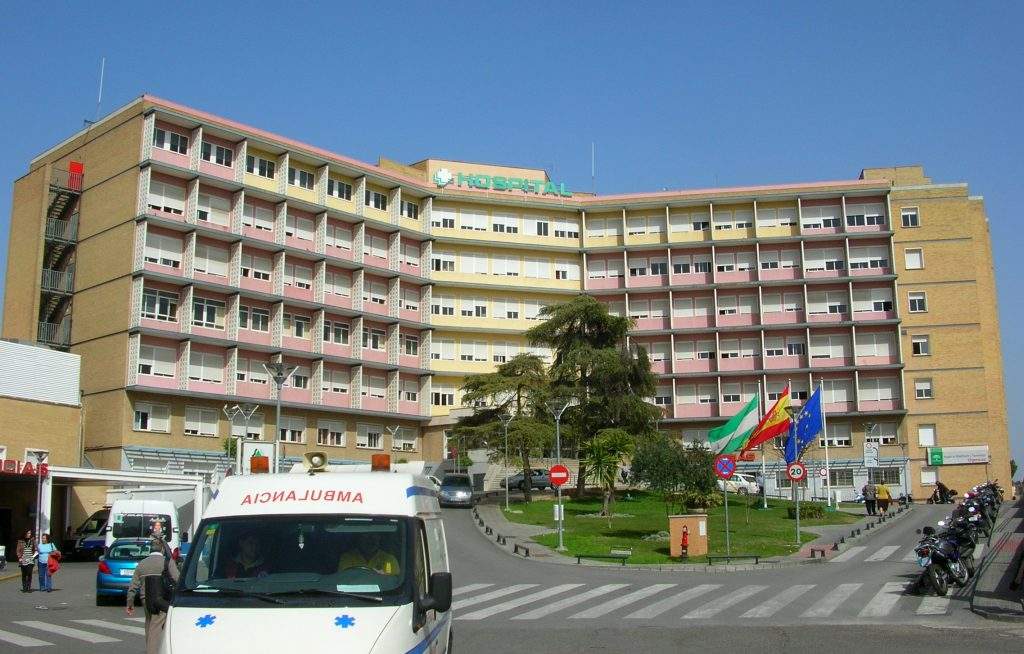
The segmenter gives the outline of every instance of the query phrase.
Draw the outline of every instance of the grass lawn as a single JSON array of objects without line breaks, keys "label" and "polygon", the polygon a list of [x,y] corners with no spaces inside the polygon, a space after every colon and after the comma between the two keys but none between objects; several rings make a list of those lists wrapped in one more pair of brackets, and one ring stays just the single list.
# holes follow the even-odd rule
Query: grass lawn
[{"label": "grass lawn", "polygon": [[[627,514],[632,517],[612,517],[610,528],[608,519],[580,516],[599,513],[601,506],[600,497],[588,497],[578,501],[565,497],[565,527],[564,542],[570,554],[586,552],[607,553],[610,548],[631,547],[634,553],[628,563],[666,563],[679,561],[669,558],[669,541],[643,541],[644,536],[660,531],[669,531],[666,508],[657,495],[631,490],[629,500],[622,496],[617,498],[613,510],[616,514]],[[730,495],[729,504],[731,548],[732,554],[755,554],[763,556],[777,556],[791,554],[799,549],[795,542],[795,521],[787,517],[786,509],[793,505],[789,501],[769,500],[769,509],[760,509],[760,499]],[[555,528],[553,513],[554,498],[542,497],[529,504],[517,502],[506,516],[511,521]],[[713,555],[725,555],[725,531],[724,506],[710,509],[708,524],[709,552]],[[857,517],[841,512],[831,512],[821,519],[801,519],[801,528],[817,525],[847,524],[856,521]],[[533,539],[552,548],[557,547],[557,534],[546,534]],[[706,562],[705,557],[693,557],[689,562]],[[802,541],[808,542],[813,537],[805,533]]]}]

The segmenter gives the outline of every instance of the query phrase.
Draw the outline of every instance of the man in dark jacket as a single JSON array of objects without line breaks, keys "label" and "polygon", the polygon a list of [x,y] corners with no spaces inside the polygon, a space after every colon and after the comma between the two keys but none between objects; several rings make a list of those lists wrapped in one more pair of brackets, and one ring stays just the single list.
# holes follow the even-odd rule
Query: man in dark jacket
[{"label": "man in dark jacket", "polygon": [[135,594],[139,594],[146,613],[145,618],[146,654],[158,654],[166,617],[166,613],[151,614],[146,607],[145,594],[145,577],[155,575],[162,575],[165,569],[176,582],[178,575],[178,568],[166,553],[167,546],[161,538],[155,537],[150,540],[150,554],[137,564],[127,594],[127,604],[126,611],[129,616],[133,615]]},{"label": "man in dark jacket", "polygon": [[876,505],[877,499],[877,488],[870,480],[862,487],[862,495],[864,499],[867,515],[872,516],[877,515]]}]

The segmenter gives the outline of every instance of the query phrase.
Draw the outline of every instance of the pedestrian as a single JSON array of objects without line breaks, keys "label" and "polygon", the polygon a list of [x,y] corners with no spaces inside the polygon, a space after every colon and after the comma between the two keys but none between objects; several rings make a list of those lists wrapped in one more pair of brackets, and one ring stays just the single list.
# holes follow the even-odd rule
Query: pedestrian
[{"label": "pedestrian", "polygon": [[37,554],[36,546],[32,529],[26,531],[23,538],[17,541],[16,548],[16,554],[21,572],[22,584],[22,593],[31,592],[32,571],[35,566]]},{"label": "pedestrian", "polygon": [[51,566],[51,558],[56,565],[60,558],[60,553],[51,541],[48,532],[41,535],[41,541],[38,547],[38,565],[39,585],[40,591],[52,592],[52,583],[51,570],[55,571]]},{"label": "pedestrian", "polygon": [[877,504],[879,509],[883,515],[887,515],[890,504],[892,499],[891,492],[884,482],[877,485],[876,490]]},{"label": "pedestrian", "polygon": [[863,487],[861,492],[865,502],[866,514],[870,516],[877,515],[876,507],[877,489],[875,485],[869,480]]},{"label": "pedestrian", "polygon": [[145,578],[149,576],[162,575],[167,572],[171,578],[176,581],[178,577],[178,569],[165,554],[166,545],[160,537],[153,537],[150,541],[150,554],[139,562],[134,572],[128,589],[126,611],[129,617],[133,615],[135,595],[139,595],[145,611],[145,626],[146,654],[158,654],[166,617],[166,612],[150,613],[146,604],[145,587]]},{"label": "pedestrian", "polygon": [[758,486],[758,493],[759,497],[763,497],[765,493],[765,480],[763,475],[759,471],[755,476],[755,481]]}]

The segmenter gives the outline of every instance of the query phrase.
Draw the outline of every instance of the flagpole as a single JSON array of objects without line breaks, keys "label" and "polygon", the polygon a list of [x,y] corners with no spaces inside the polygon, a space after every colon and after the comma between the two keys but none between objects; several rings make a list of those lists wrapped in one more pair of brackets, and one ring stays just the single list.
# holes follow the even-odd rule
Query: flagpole
[{"label": "flagpole", "polygon": [[726,555],[731,557],[730,530],[728,504],[728,492],[727,488],[728,480],[723,480],[724,509],[725,511],[725,528],[726,550]]},{"label": "flagpole", "polygon": [[[761,448],[761,478],[763,509],[767,510],[767,489],[766,466],[766,447],[767,443],[762,443]],[[762,391],[761,380],[758,381],[759,389],[759,393],[760,401],[766,405],[767,403],[765,395],[766,391],[766,386]]]},{"label": "flagpole", "polygon": [[[820,400],[822,430],[825,441],[825,458],[826,480],[827,506],[831,507],[832,503],[829,450],[829,440],[825,416],[824,406],[824,402]],[[819,392],[823,394],[822,382],[819,380]]]}]

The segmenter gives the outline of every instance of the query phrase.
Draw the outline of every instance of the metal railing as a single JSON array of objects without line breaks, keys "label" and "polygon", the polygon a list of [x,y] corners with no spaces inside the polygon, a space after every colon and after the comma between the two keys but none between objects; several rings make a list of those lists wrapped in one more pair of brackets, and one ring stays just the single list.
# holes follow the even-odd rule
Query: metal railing
[{"label": "metal railing", "polygon": [[52,218],[47,218],[46,233],[46,239],[73,242],[77,240],[78,214],[76,213],[67,220]]},{"label": "metal railing", "polygon": [[65,170],[55,168],[51,170],[50,183],[51,188],[70,191],[76,193],[81,193],[83,181],[83,173],[75,173]]},{"label": "metal railing", "polygon": [[70,323],[66,321],[58,324],[42,322],[38,323],[38,335],[37,340],[41,343],[50,345],[67,346],[70,341]]},{"label": "metal railing", "polygon": [[41,283],[43,290],[64,293],[73,293],[74,285],[74,270],[62,271],[47,269],[43,269],[41,276]]}]

